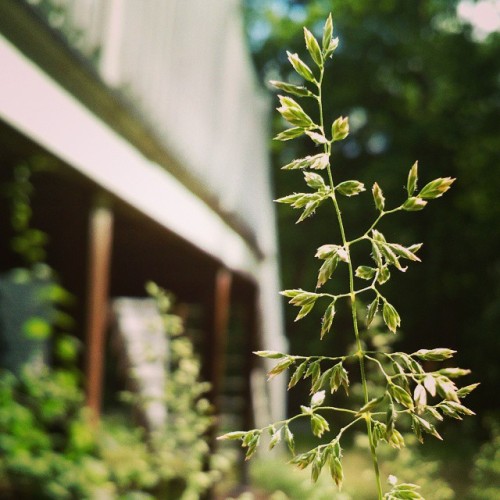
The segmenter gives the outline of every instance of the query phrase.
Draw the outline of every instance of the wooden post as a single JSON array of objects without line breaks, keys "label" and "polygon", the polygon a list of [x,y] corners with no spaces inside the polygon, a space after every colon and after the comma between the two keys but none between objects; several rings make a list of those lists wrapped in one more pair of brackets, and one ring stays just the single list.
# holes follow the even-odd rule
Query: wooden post
[{"label": "wooden post", "polygon": [[[260,348],[260,341],[259,337],[260,331],[260,322],[258,300],[259,290],[254,286],[248,295],[244,312],[245,330],[246,341],[244,345],[245,351],[245,363],[244,367],[246,375],[244,394],[245,400],[244,419],[243,430],[249,430],[255,427],[254,402],[254,395],[252,389],[252,377],[256,363],[257,357],[252,353]],[[241,483],[244,485],[250,485],[250,479],[249,462],[244,459],[244,454],[240,450],[241,468]]]},{"label": "wooden post", "polygon": [[89,247],[88,280],[87,333],[87,351],[85,372],[87,405],[92,409],[96,418],[100,415],[101,407],[105,350],[105,339],[108,317],[108,298],[112,244],[113,216],[112,211],[101,202],[97,202],[91,211],[89,219]]},{"label": "wooden post", "polygon": [[232,278],[230,271],[225,268],[220,268],[216,273],[215,279],[214,302],[213,306],[214,310],[213,338],[211,366],[212,398],[216,414],[218,414],[220,409],[220,399],[224,375],[226,367],[226,361],[227,339],[229,319]]}]

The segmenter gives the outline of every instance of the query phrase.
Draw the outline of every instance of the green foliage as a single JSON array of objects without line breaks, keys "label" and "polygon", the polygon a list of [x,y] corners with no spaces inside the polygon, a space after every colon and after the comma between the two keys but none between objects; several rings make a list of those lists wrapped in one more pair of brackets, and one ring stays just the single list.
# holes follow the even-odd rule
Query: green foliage
[{"label": "green foliage", "polygon": [[494,500],[498,498],[500,494],[500,426],[497,419],[490,422],[491,432],[491,439],[483,445],[475,458],[472,474],[473,481],[471,491],[469,493],[471,500]]},{"label": "green foliage", "polygon": [[[148,435],[140,428],[115,418],[104,417],[97,427],[84,407],[84,397],[76,371],[26,365],[18,376],[3,371],[0,378],[0,493],[25,498],[59,499],[74,498],[123,498],[165,498],[196,499],[221,476],[214,464],[206,470],[210,458],[205,434],[212,423],[208,401],[200,396],[208,389],[207,384],[199,381],[199,363],[194,354],[191,342],[183,336],[180,318],[167,312],[166,296],[158,289],[158,302],[163,308],[163,317],[166,330],[171,337],[172,357],[165,403],[168,409],[168,420],[164,427]],[[222,457],[212,457],[213,463],[222,464]]]},{"label": "green foliage", "polygon": [[18,165],[14,168],[12,181],[4,186],[4,192],[9,201],[11,218],[11,225],[16,235],[10,241],[12,250],[20,256],[25,264],[30,265],[44,261],[46,256],[46,252],[45,247],[48,241],[47,235],[38,229],[31,227],[32,214],[31,199],[34,189],[31,178],[34,170],[35,171],[45,167],[42,160],[35,158],[24,163]]},{"label": "green foliage", "polygon": [[[366,436],[359,435],[355,445],[345,452],[343,463],[346,473],[346,478],[341,492],[332,481],[327,473],[320,474],[317,482],[313,483],[306,471],[297,471],[291,474],[284,460],[259,457],[253,461],[250,469],[251,483],[255,491],[267,494],[274,493],[276,498],[294,500],[309,498],[317,500],[373,500],[373,494],[371,486],[373,475],[370,463],[367,459],[365,452],[368,447]],[[418,491],[425,497],[443,500],[451,500],[456,497],[449,485],[441,477],[442,464],[421,456],[412,436],[405,436],[408,446],[402,450],[397,452],[386,447],[382,452],[386,468],[394,473],[391,482],[397,477],[404,477],[409,481],[418,481],[421,487]]]},{"label": "green foliage", "polygon": [[[14,248],[31,268],[14,270],[6,276],[15,284],[38,284],[35,301],[49,312],[45,315],[32,315],[21,325],[19,334],[38,341],[45,341],[53,347],[55,367],[50,367],[41,360],[29,358],[15,373],[0,371],[0,494],[2,498],[70,499],[75,498],[136,499],[161,498],[190,500],[198,499],[220,476],[221,469],[231,465],[220,456],[211,456],[207,441],[207,432],[212,424],[211,407],[204,396],[210,386],[200,380],[200,363],[195,354],[192,343],[184,333],[181,319],[170,312],[172,300],[165,292],[152,283],[148,284],[148,290],[155,299],[162,318],[165,333],[169,338],[170,360],[166,370],[168,383],[162,403],[167,407],[168,418],[164,426],[149,432],[129,421],[103,415],[98,424],[85,406],[80,374],[76,367],[79,342],[70,332],[74,320],[62,308],[71,304],[73,298],[57,282],[53,272],[44,263],[46,238],[33,240],[31,236],[37,232],[31,225],[32,173],[41,163],[34,160],[15,168],[13,181],[5,188],[10,201],[14,234]],[[127,399],[139,405],[143,403],[139,397],[134,396]]]},{"label": "green foliage", "polygon": [[[230,433],[220,438],[241,440],[247,459],[254,455],[263,434],[271,434],[270,448],[283,439],[294,456],[291,462],[301,469],[309,468],[313,482],[317,481],[323,468],[328,468],[332,479],[340,489],[344,478],[341,441],[348,429],[364,422],[374,469],[378,499],[423,498],[415,484],[391,482],[391,490],[384,495],[379,470],[377,448],[381,442],[400,450],[406,443],[400,429],[401,421],[410,422],[413,432],[421,442],[425,433],[441,439],[435,425],[447,416],[458,419],[474,413],[460,402],[477,384],[458,389],[453,379],[468,374],[468,370],[453,368],[439,368],[436,363],[448,360],[456,352],[448,348],[420,349],[412,353],[368,350],[363,341],[362,322],[368,328],[380,315],[388,332],[395,334],[401,325],[401,315],[387,297],[383,286],[390,280],[392,271],[406,272],[409,263],[421,262],[417,254],[423,244],[402,244],[388,240],[380,229],[381,221],[391,214],[419,211],[448,191],[455,179],[448,177],[434,179],[418,189],[418,164],[414,162],[406,178],[406,197],[392,208],[386,208],[386,198],[379,184],[375,182],[371,190],[375,214],[372,223],[355,237],[348,239],[344,213],[345,198],[356,197],[366,191],[364,183],[355,179],[337,180],[339,168],[333,160],[332,151],[335,143],[345,140],[349,134],[349,119],[341,116],[328,125],[325,121],[323,106],[325,64],[337,49],[338,40],[332,38],[333,24],[330,15],[323,27],[321,46],[309,30],[304,29],[306,48],[315,66],[312,70],[297,54],[288,53],[288,59],[293,69],[305,82],[300,88],[284,82],[271,82],[275,87],[306,101],[302,107],[294,98],[280,95],[278,111],[284,120],[294,127],[277,135],[276,140],[287,141],[302,136],[323,150],[319,155],[302,157],[285,165],[284,170],[301,171],[308,190],[281,197],[277,201],[300,211],[299,223],[312,216],[320,207],[331,203],[340,241],[320,245],[315,256],[321,261],[315,290],[290,289],[282,292],[299,311],[294,321],[303,319],[322,303],[326,305],[322,314],[321,339],[331,332],[338,303],[345,302],[350,310],[355,348],[353,352],[342,356],[305,356],[266,351],[257,352],[258,356],[278,360],[269,373],[270,379],[289,369],[292,373],[290,387],[302,379],[310,379],[310,405],[301,405],[299,414],[261,429],[254,429],[244,433]],[[295,454],[294,437],[289,425],[300,419],[310,420],[312,434],[318,438],[334,430],[336,434],[331,440],[303,453]],[[326,390],[333,395],[342,386],[347,394],[353,370],[357,364],[364,399],[357,409],[332,406],[326,400]],[[341,293],[319,292],[330,280],[334,274],[347,277],[347,285]],[[369,370],[378,370],[379,387],[375,396],[370,396]],[[370,304],[363,320],[359,320],[360,299],[367,296]],[[326,414],[347,417],[348,423],[342,426],[337,423],[337,416],[327,421]],[[368,256],[362,257],[362,249],[368,250]],[[317,118],[313,118],[314,106]]]},{"label": "green foliage", "polygon": [[[221,467],[224,468],[224,457],[210,454],[207,438],[210,429],[213,424],[212,408],[209,402],[204,396],[210,388],[210,384],[200,380],[201,365],[190,339],[185,335],[181,319],[170,312],[172,305],[172,297],[151,281],[147,286],[148,293],[153,297],[162,316],[164,327],[169,339],[170,362],[167,371],[167,385],[165,399],[168,414],[165,427],[152,433],[150,443],[153,450],[152,459],[163,481],[167,485],[165,490],[166,498],[180,498],[184,500],[197,499],[221,477]],[[177,494],[175,489],[180,487],[181,493]]]},{"label": "green foliage", "polygon": [[[148,289],[153,291],[162,314],[165,330],[170,338],[171,359],[165,403],[168,410],[168,418],[165,426],[148,434],[142,429],[122,420],[104,416],[97,427],[84,406],[84,395],[79,383],[79,377],[74,369],[56,368],[27,364],[18,376],[6,371],[0,375],[0,493],[12,497],[50,499],[89,498],[141,498],[196,499],[221,477],[221,468],[229,466],[221,456],[208,457],[210,451],[206,439],[207,432],[212,423],[209,402],[201,396],[210,388],[206,383],[199,381],[200,364],[194,353],[192,343],[183,333],[180,318],[169,313],[171,299],[161,290],[150,283]],[[128,397],[130,401],[140,404],[140,398]]]}]

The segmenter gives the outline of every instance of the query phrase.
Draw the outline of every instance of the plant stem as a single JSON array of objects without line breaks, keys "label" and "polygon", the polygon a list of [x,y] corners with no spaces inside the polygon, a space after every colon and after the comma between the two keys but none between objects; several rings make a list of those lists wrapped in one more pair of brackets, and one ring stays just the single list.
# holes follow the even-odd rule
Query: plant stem
[{"label": "plant stem", "polygon": [[[354,273],[349,250],[349,243],[346,237],[341,211],[336,198],[331,166],[327,165],[328,178],[332,192],[331,197],[335,210],[340,231],[343,245],[349,255],[348,263],[349,281],[349,291],[351,299],[351,310],[353,326],[359,361],[361,379],[365,405],[369,400],[368,387],[365,367],[363,345],[362,347],[359,331],[357,316],[356,295],[354,285]],[[374,442],[370,414],[366,414],[366,424],[370,447],[374,471],[376,477],[378,500],[383,500],[383,496],[377,455]],[[319,114],[321,130],[325,133],[324,128],[324,122],[322,98],[322,84],[324,72],[322,67],[318,84],[318,99]],[[331,143],[324,144],[324,151],[331,156]],[[382,217],[382,213],[373,226],[374,227],[378,221]]]},{"label": "plant stem", "polygon": [[[351,308],[352,320],[356,343],[358,353],[361,379],[365,405],[369,400],[368,387],[365,366],[365,355],[361,341],[359,331],[357,315],[356,294],[354,288],[354,275],[353,266],[349,255],[348,265],[349,277],[349,286],[351,297]],[[371,420],[371,416],[367,413],[366,420],[367,432],[369,440],[370,448],[377,486],[378,499],[382,500],[383,496],[379,467],[372,431]],[[336,199],[330,166],[328,166],[328,171],[333,192],[331,199],[334,205],[344,247],[348,249],[349,244],[346,238],[345,233],[342,216],[338,203]]]}]

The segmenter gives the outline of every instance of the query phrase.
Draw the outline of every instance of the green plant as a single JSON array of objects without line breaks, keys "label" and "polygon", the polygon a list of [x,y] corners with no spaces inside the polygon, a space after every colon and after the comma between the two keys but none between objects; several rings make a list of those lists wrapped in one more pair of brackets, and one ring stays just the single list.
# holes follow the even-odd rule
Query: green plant
[{"label": "green plant", "polygon": [[166,425],[151,434],[152,459],[165,485],[163,492],[166,498],[179,498],[183,500],[196,500],[221,478],[221,471],[224,467],[225,460],[222,456],[211,455],[208,440],[208,433],[213,424],[212,408],[205,395],[210,389],[210,384],[201,380],[201,364],[195,352],[192,341],[186,334],[180,317],[171,312],[173,301],[171,295],[150,281],[146,286],[149,295],[154,298],[162,318],[164,330],[168,338],[170,358],[167,369],[167,382],[164,400],[167,410]]},{"label": "green plant", "polygon": [[472,473],[472,486],[469,494],[471,499],[476,500],[494,500],[500,497],[500,428],[498,415],[494,415],[487,423],[491,431],[491,436],[490,440],[483,444],[475,458]]},{"label": "green plant", "polygon": [[[346,480],[340,493],[335,484],[325,475],[320,475],[317,482],[312,483],[306,471],[298,471],[293,474],[289,474],[288,467],[281,458],[269,458],[259,457],[251,464],[251,484],[258,490],[266,493],[281,492],[285,499],[298,500],[305,498],[317,500],[373,500],[373,493],[370,487],[373,474],[370,461],[365,452],[368,448],[366,434],[360,434],[356,440],[356,444],[347,450],[343,459],[343,464],[346,474]],[[434,499],[445,500],[451,500],[455,498],[453,491],[447,483],[442,478],[442,463],[424,458],[420,455],[416,440],[413,435],[404,435],[407,445],[403,450],[384,449],[381,456],[384,460],[384,467],[392,472],[397,476],[405,477],[410,481],[418,478],[421,488],[421,493]]]},{"label": "green plant", "polygon": [[[301,469],[310,467],[313,481],[317,481],[323,468],[327,465],[335,483],[340,487],[343,480],[342,451],[341,441],[347,430],[364,423],[374,472],[378,499],[413,499],[423,498],[413,483],[399,483],[393,475],[389,476],[390,491],[384,493],[380,474],[378,446],[385,443],[399,450],[404,444],[404,438],[400,431],[402,419],[408,421],[420,442],[425,433],[441,438],[434,424],[446,416],[459,419],[474,413],[459,401],[472,391],[477,384],[458,389],[453,379],[468,374],[468,370],[446,367],[439,369],[435,365],[452,357],[455,351],[447,348],[421,349],[413,353],[393,352],[367,347],[367,333],[361,328],[364,322],[367,331],[377,315],[381,315],[387,331],[395,334],[401,323],[399,312],[382,291],[394,268],[403,273],[407,268],[401,261],[419,262],[418,252],[422,244],[405,245],[389,241],[380,230],[380,222],[389,215],[399,212],[413,212],[423,210],[429,201],[441,197],[455,181],[449,177],[434,179],[418,191],[418,163],[413,164],[408,174],[406,199],[396,207],[388,209],[383,191],[377,182],[371,188],[376,213],[373,222],[361,235],[349,238],[342,210],[343,198],[352,198],[367,190],[359,180],[338,180],[337,165],[333,171],[332,148],[336,142],[344,140],[349,134],[349,118],[339,117],[327,128],[323,108],[323,80],[326,62],[337,49],[338,39],[332,38],[333,27],[331,14],[324,25],[321,46],[309,30],[304,28],[306,47],[317,69],[313,70],[296,54],[288,53],[288,59],[296,73],[305,81],[304,85],[271,81],[276,88],[295,97],[309,100],[316,104],[318,119],[314,120],[294,98],[280,95],[279,114],[293,126],[278,134],[276,140],[287,141],[306,135],[322,152],[291,161],[282,169],[303,171],[305,183],[312,191],[291,194],[276,200],[302,211],[297,222],[302,222],[327,202],[331,203],[341,241],[320,245],[315,256],[322,261],[315,290],[290,289],[282,292],[299,311],[295,321],[305,318],[318,303],[325,303],[320,332],[321,340],[330,332],[339,303],[347,301],[350,311],[355,350],[349,354],[333,356],[302,356],[270,351],[256,352],[262,357],[279,361],[269,372],[269,379],[287,370],[293,370],[289,384],[290,389],[303,379],[310,379],[310,404],[301,406],[301,413],[263,428],[228,433],[220,438],[241,440],[248,459],[254,454],[264,434],[270,434],[269,448],[284,440],[294,457],[290,461]],[[309,419],[313,435],[319,438],[337,426],[335,438],[306,452],[295,454],[295,439],[290,425],[300,419]],[[351,376],[346,367],[353,371],[357,365],[363,396],[362,406],[354,409],[328,404],[326,392],[335,393],[341,387],[348,393]],[[319,292],[320,288],[327,284],[334,273],[342,276],[342,268],[349,286],[340,293]],[[359,320],[360,299],[370,297],[363,321]],[[363,249],[370,254],[372,263],[368,265],[362,256]],[[368,365],[378,371],[378,377],[369,378]],[[327,420],[326,414],[337,414],[338,419]],[[348,423],[342,426],[337,423],[342,418],[348,418]]]},{"label": "green plant", "polygon": [[[60,308],[70,303],[70,295],[60,286],[54,273],[44,264],[46,236],[31,227],[31,199],[34,189],[31,179],[34,162],[26,162],[14,169],[14,180],[6,186],[14,232],[13,247],[28,268],[14,269],[6,275],[11,286],[37,285],[36,293],[26,294],[31,290],[23,288],[15,296],[15,302],[28,302],[30,307],[21,308],[24,317],[12,324],[12,342],[19,342],[22,335],[47,344],[52,355],[44,357],[22,356],[12,364],[12,371],[0,370],[0,498],[45,499],[100,498],[145,499],[161,498],[195,500],[220,477],[221,468],[231,465],[219,456],[210,457],[206,433],[212,422],[209,402],[202,396],[210,387],[200,380],[200,365],[188,336],[184,335],[181,319],[170,312],[172,300],[169,295],[155,285],[149,284],[148,289],[155,299],[163,321],[163,328],[170,341],[170,363],[165,368],[169,378],[163,402],[168,410],[168,419],[164,426],[150,433],[122,418],[103,416],[97,426],[86,408],[80,373],[77,368],[78,340],[70,333],[72,318]],[[11,353],[7,352],[3,361],[8,360]],[[44,314],[32,313],[40,309]],[[6,300],[3,292],[1,300]]]}]

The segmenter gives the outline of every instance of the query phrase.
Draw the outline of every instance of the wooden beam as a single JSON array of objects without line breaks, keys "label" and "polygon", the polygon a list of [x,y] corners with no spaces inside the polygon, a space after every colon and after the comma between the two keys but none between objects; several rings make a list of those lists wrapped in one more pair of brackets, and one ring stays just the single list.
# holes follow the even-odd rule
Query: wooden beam
[{"label": "wooden beam", "polygon": [[214,300],[214,309],[213,340],[211,358],[211,371],[212,399],[216,414],[218,414],[220,409],[220,400],[226,364],[227,337],[228,333],[232,280],[232,274],[227,268],[220,268],[216,273],[215,279]]},{"label": "wooden beam", "polygon": [[113,225],[113,213],[103,202],[97,202],[91,211],[89,219],[88,280],[88,288],[86,362],[85,372],[86,380],[86,392],[87,404],[93,411],[95,417],[99,417],[101,410],[101,404],[103,389],[103,380],[106,330],[108,325],[109,301],[108,302]]}]

